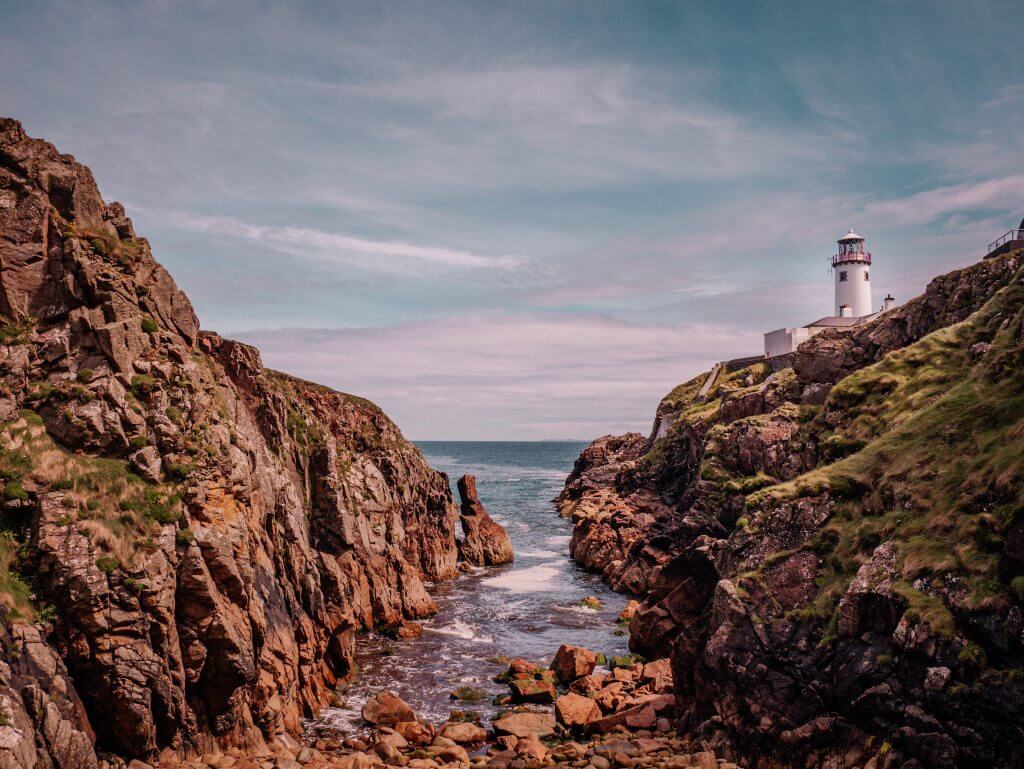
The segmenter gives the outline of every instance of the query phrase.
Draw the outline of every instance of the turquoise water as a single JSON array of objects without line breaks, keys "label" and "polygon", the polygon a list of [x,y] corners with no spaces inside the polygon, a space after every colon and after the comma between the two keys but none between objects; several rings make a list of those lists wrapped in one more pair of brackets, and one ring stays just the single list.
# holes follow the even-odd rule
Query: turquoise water
[{"label": "turquoise water", "polygon": [[[417,443],[430,465],[448,474],[457,500],[455,481],[464,473],[476,475],[480,497],[490,514],[507,529],[515,552],[515,562],[509,566],[478,570],[457,580],[427,586],[439,607],[439,614],[423,623],[425,631],[422,639],[396,642],[372,635],[360,640],[357,659],[362,669],[357,684],[345,694],[345,708],[332,708],[323,715],[323,722],[352,732],[361,727],[358,711],[369,695],[382,688],[396,691],[423,718],[440,722],[454,709],[474,709],[490,717],[496,710],[489,699],[509,689],[490,680],[504,669],[490,660],[503,654],[548,662],[560,644],[571,643],[606,652],[623,653],[627,640],[615,621],[626,599],[610,591],[599,578],[576,567],[567,556],[571,525],[557,514],[552,502],[586,442],[422,442]],[[465,704],[450,700],[450,691],[463,686],[479,687],[489,694],[486,702]],[[596,611],[579,606],[580,600],[593,594],[601,600],[602,608]]]}]

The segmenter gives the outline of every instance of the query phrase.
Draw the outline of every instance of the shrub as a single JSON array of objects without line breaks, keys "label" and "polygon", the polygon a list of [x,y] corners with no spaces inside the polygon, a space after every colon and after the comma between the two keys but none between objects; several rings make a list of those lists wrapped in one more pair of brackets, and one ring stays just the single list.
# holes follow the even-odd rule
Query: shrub
[{"label": "shrub", "polygon": [[22,485],[20,480],[13,479],[6,482],[4,488],[3,495],[6,500],[23,500],[28,498],[28,493]]},{"label": "shrub", "polygon": [[92,379],[94,375],[94,370],[87,368],[83,368],[78,371],[76,375],[76,380],[80,383],[85,384],[89,383]]},{"label": "shrub", "polygon": [[179,407],[173,406],[168,406],[165,411],[165,415],[173,422],[180,423],[182,419],[182,413]]},{"label": "shrub", "polygon": [[136,435],[129,440],[129,444],[132,449],[137,450],[143,448],[148,444],[148,440],[146,435]]},{"label": "shrub", "polygon": [[156,382],[150,375],[136,375],[131,378],[130,388],[131,392],[137,396],[146,396],[153,392],[156,388]]},{"label": "shrub", "polygon": [[111,555],[102,555],[95,560],[95,564],[98,569],[105,574],[109,575],[115,572],[120,567],[120,563],[119,559]]},{"label": "shrub", "polygon": [[195,541],[195,535],[189,528],[185,528],[176,532],[175,539],[176,545],[181,546],[186,546]]},{"label": "shrub", "polygon": [[176,523],[181,518],[180,499],[177,495],[163,495],[152,489],[147,489],[142,495],[128,499],[122,500],[119,506],[122,510],[134,512],[143,517],[164,525]]},{"label": "shrub", "polygon": [[175,480],[184,481],[193,471],[195,469],[193,465],[188,463],[168,462],[166,466],[169,476]]},{"label": "shrub", "polygon": [[141,320],[141,328],[143,332],[150,334],[158,332],[159,327],[156,321],[152,317],[146,316]]},{"label": "shrub", "polygon": [[136,595],[142,594],[143,586],[141,582],[133,578],[126,578],[122,583],[126,590]]},{"label": "shrub", "polygon": [[1017,576],[1011,581],[1010,586],[1020,602],[1024,602],[1024,576]]}]

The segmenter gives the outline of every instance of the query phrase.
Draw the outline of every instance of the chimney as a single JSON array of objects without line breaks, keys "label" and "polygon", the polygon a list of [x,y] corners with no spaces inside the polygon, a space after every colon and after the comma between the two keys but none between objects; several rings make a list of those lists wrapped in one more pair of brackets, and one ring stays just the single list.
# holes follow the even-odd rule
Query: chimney
[{"label": "chimney", "polygon": [[895,306],[895,298],[891,294],[887,294],[883,301],[882,310],[883,312],[888,310]]}]

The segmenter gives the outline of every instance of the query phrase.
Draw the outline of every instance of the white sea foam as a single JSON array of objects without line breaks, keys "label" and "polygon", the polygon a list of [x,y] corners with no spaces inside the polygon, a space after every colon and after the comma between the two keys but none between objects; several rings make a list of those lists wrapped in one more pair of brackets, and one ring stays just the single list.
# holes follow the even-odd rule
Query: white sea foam
[{"label": "white sea foam", "polygon": [[437,627],[431,626],[425,626],[425,631],[431,632],[437,634],[485,643],[492,643],[494,638],[477,634],[477,630],[461,619],[456,619],[449,624]]},{"label": "white sea foam", "polygon": [[564,574],[564,570],[546,563],[523,569],[514,569],[494,577],[482,580],[484,584],[514,593],[525,593],[542,592],[548,590],[556,580]]},{"label": "white sea foam", "polygon": [[571,540],[571,535],[553,535],[555,536],[550,536],[545,539],[545,544],[552,546],[568,545]]},{"label": "white sea foam", "polygon": [[516,552],[516,555],[523,557],[538,558],[550,559],[553,558],[561,558],[565,555],[563,553],[551,550],[521,550]]}]

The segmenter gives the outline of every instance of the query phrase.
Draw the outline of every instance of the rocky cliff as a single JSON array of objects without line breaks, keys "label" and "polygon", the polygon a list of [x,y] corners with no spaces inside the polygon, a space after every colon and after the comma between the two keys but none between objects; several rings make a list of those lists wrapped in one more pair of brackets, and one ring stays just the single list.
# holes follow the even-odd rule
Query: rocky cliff
[{"label": "rocky cliff", "polygon": [[94,767],[97,751],[141,758],[293,742],[303,721],[326,703],[333,685],[351,673],[354,635],[372,626],[397,625],[431,613],[434,607],[423,582],[456,575],[456,512],[446,477],[428,467],[418,451],[374,404],[264,368],[256,349],[200,331],[194,310],[117,203],[104,204],[90,171],[46,142],[29,138],[15,120],[0,119],[0,550],[0,767]]},{"label": "rocky cliff", "polygon": [[850,332],[828,331],[801,345],[792,368],[774,374],[764,365],[703,375],[674,389],[659,405],[651,438],[634,435],[600,438],[581,455],[559,499],[559,508],[576,522],[571,548],[576,560],[643,601],[630,626],[631,648],[654,657],[671,653],[681,734],[756,767],[1018,767],[1024,765],[1024,314],[1024,252],[1015,252],[935,279],[923,295]]}]

